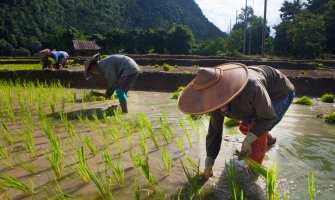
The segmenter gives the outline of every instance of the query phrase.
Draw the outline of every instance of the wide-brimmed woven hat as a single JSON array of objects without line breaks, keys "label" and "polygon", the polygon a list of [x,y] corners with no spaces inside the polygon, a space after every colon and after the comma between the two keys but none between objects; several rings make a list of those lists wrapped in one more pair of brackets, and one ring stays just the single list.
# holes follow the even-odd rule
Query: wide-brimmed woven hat
[{"label": "wide-brimmed woven hat", "polygon": [[44,59],[45,59],[49,56],[50,52],[50,49],[43,49],[45,50],[41,50],[39,53],[39,58],[43,60]]},{"label": "wide-brimmed woven hat", "polygon": [[178,106],[181,111],[187,114],[203,114],[211,112],[222,107],[232,101],[243,89],[247,84],[249,72],[246,66],[242,64],[238,63],[228,63],[212,68],[201,68],[192,82],[188,84],[180,95],[178,101]]}]

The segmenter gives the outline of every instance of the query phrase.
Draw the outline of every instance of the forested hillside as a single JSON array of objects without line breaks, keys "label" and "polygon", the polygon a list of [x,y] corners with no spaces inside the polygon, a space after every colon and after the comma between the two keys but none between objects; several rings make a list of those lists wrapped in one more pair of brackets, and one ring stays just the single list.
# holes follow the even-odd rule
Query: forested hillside
[{"label": "forested hillside", "polygon": [[187,25],[192,31],[196,39],[200,40],[210,38],[216,38],[224,35],[219,29],[207,20],[194,0],[2,0],[0,11],[0,38],[1,54],[11,51],[18,53],[28,50],[32,54],[49,44],[53,39],[54,41],[62,35],[69,34],[69,29],[72,28],[85,35],[104,34],[116,29],[129,31],[130,30],[141,29],[146,30],[150,28],[159,29],[169,29],[172,25],[177,24]]}]

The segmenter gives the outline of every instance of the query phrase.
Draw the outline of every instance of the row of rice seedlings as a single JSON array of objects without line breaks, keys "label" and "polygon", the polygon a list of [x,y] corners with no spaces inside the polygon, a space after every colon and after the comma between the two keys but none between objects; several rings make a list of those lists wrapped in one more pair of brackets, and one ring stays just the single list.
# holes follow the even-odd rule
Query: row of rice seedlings
[{"label": "row of rice seedlings", "polygon": [[145,129],[149,132],[149,136],[153,142],[157,150],[159,150],[159,145],[156,139],[155,134],[153,130],[152,125],[150,121],[144,113],[140,113],[139,115],[138,113],[138,118],[142,131],[145,131]]},{"label": "row of rice seedlings", "polygon": [[231,159],[229,163],[229,165],[225,164],[225,168],[227,176],[227,181],[230,189],[230,193],[232,197],[234,200],[243,199],[243,192],[240,187],[238,183],[238,181],[239,177],[237,177],[236,168],[234,160]]},{"label": "row of rice seedlings", "polygon": [[183,132],[184,136],[185,134],[189,143],[190,147],[192,147],[192,141],[191,136],[187,128],[186,127],[184,120],[181,118],[178,119],[181,127],[182,127]]},{"label": "row of rice seedlings", "polygon": [[49,140],[51,148],[51,152],[48,156],[47,154],[47,158],[51,166],[51,168],[54,172],[55,174],[58,178],[62,176],[62,166],[61,166],[63,159],[63,151],[62,151],[59,138],[55,135],[53,128],[51,124],[48,120],[49,119],[45,119],[42,123],[43,123],[43,130],[44,132],[47,136]]},{"label": "row of rice seedlings", "polygon": [[7,144],[11,146],[14,143],[13,136],[9,128],[5,122],[3,121],[1,121],[1,124],[3,129],[2,134],[3,132],[3,139]]},{"label": "row of rice seedlings", "polygon": [[84,141],[89,149],[91,154],[94,156],[96,156],[98,152],[98,149],[93,140],[92,136],[90,135],[86,136],[85,136],[80,139],[83,141]]},{"label": "row of rice seedlings", "polygon": [[0,189],[9,190],[9,189],[13,189],[18,190],[26,194],[30,194],[31,195],[35,194],[35,192],[33,189],[33,187],[30,187],[26,184],[21,181],[20,181],[14,177],[8,174],[3,174],[5,173],[1,174],[0,175]]},{"label": "row of rice seedlings", "polygon": [[200,167],[200,159],[197,164],[192,158],[188,157],[186,158],[190,167],[191,168],[186,167],[182,160],[180,159],[184,173],[186,176],[190,187],[189,194],[190,192],[189,197],[191,199],[201,199],[203,194],[204,185],[201,186],[200,182],[201,178]]},{"label": "row of rice seedlings", "polygon": [[104,150],[104,154],[105,160],[106,163],[112,172],[112,174],[114,178],[116,181],[116,183],[122,187],[124,187],[124,171],[122,166],[121,161],[119,157],[115,160],[113,161],[110,156],[107,150]]}]

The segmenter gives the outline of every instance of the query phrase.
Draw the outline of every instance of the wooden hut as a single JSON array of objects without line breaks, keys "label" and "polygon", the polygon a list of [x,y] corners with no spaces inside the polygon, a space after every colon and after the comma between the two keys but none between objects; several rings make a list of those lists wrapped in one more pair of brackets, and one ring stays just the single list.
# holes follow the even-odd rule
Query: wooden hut
[{"label": "wooden hut", "polygon": [[73,44],[73,47],[75,56],[89,56],[98,53],[101,48],[101,47],[98,46],[95,41],[79,40],[72,40]]}]

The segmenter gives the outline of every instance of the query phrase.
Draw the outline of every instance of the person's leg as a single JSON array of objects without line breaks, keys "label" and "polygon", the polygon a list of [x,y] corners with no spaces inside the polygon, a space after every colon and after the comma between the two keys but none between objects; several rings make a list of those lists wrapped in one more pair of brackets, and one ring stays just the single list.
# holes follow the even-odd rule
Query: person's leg
[{"label": "person's leg", "polygon": [[[294,91],[293,90],[290,94],[285,97],[273,102],[273,107],[276,114],[276,119],[272,126],[270,130],[272,130],[282,119],[284,115],[288,109],[292,102],[295,94],[294,95]],[[269,133],[268,136],[268,144],[271,145],[275,144],[276,142],[276,138],[274,137]]]},{"label": "person's leg", "polygon": [[128,90],[129,90],[136,80],[138,76],[139,73],[135,73],[133,74],[121,77],[120,81],[116,90],[116,93],[119,99],[120,104],[122,111],[122,112],[126,113],[128,112],[127,105],[127,94]]}]

